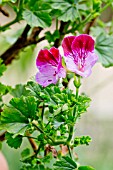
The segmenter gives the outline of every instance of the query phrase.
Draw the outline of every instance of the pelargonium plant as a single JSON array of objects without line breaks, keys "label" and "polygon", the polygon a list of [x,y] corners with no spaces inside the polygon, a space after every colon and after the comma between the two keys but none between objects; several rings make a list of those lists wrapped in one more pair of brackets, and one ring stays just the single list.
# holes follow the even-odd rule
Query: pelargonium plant
[{"label": "pelargonium plant", "polygon": [[[75,155],[76,147],[80,145],[88,145],[91,140],[90,136],[76,136],[75,130],[76,123],[83,113],[86,112],[90,102],[90,98],[83,94],[79,94],[79,89],[81,85],[80,77],[86,77],[90,76],[92,68],[96,62],[98,58],[94,51],[94,40],[90,35],[82,34],[78,36],[68,36],[64,38],[62,42],[62,46],[64,53],[64,62],[58,49],[54,47],[50,48],[50,50],[46,49],[41,49],[38,54],[36,61],[36,65],[38,69],[38,72],[35,77],[35,81],[30,81],[25,85],[17,85],[15,89],[11,93],[14,97],[10,100],[9,105],[5,106],[3,111],[1,114],[1,123],[0,127],[4,128],[7,132],[5,136],[7,142],[9,146],[16,148],[20,147],[23,140],[27,138],[32,146],[32,150],[26,148],[21,152],[23,165],[22,164],[21,170],[76,170],[94,170],[91,166],[83,165],[85,166],[80,165],[76,159]],[[70,78],[69,77],[73,78],[75,80],[73,81],[76,91],[72,91],[67,85],[66,82],[69,82]],[[19,94],[19,90],[21,91]]]}]

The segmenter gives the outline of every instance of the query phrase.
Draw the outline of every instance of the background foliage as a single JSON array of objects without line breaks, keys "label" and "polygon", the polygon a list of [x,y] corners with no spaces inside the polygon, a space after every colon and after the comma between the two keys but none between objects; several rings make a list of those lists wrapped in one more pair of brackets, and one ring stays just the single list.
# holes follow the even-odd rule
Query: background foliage
[{"label": "background foliage", "polygon": [[[104,1],[96,0],[92,0],[88,1],[82,0],[64,0],[60,1],[50,0],[42,0],[38,1],[34,0],[22,0],[18,1],[10,0],[2,0],[1,2],[0,10],[2,14],[6,16],[10,15],[7,11],[7,7],[10,6],[15,15],[14,19],[4,25],[0,26],[1,36],[1,43],[3,48],[1,49],[0,56],[2,60],[0,60],[0,77],[6,69],[5,65],[12,64],[12,61],[18,58],[24,58],[22,63],[24,68],[27,62],[30,62],[32,56],[36,46],[39,42],[48,41],[47,48],[49,48],[52,46],[59,47],[64,36],[70,33],[74,35],[78,35],[79,33],[83,33],[90,34],[94,36],[96,40],[95,48],[97,53],[99,57],[99,62],[105,67],[109,67],[113,65],[113,58],[112,54],[113,46],[113,35],[112,20],[108,23],[104,23],[99,17],[106,8],[113,5],[112,1],[102,0]],[[31,81],[25,85],[18,85],[14,88],[7,86],[0,82],[0,103],[1,111],[3,110],[1,118],[2,125],[0,130],[7,130],[6,139],[8,144],[12,147],[17,148],[21,145],[22,137],[25,133],[26,129],[28,129],[32,132],[31,123],[34,118],[38,120],[38,116],[36,115],[37,109],[39,105],[43,106],[43,101],[41,104],[39,100],[49,102],[49,109],[50,113],[52,112],[61,113],[62,109],[65,115],[67,105],[72,106],[70,102],[62,108],[62,106],[66,101],[69,96],[70,99],[69,93],[71,96],[71,103],[74,97],[70,90],[68,93],[68,97],[66,96],[67,92],[61,91],[51,86],[50,89],[48,88],[43,92],[40,86],[38,86]],[[55,121],[51,116],[50,121],[54,128],[52,133],[54,133],[56,129],[60,127],[62,132],[65,130],[61,128],[63,123],[59,120],[59,116]],[[16,29],[11,34],[7,33],[11,26],[21,21],[24,23],[20,29]],[[4,107],[3,98],[9,92],[14,98],[10,100],[10,104]],[[90,99],[82,95],[79,100],[89,102]],[[61,110],[56,110],[59,108],[54,108],[53,104],[56,102],[58,102],[57,105]],[[52,99],[48,98],[48,94],[52,94],[50,93],[54,94]],[[31,153],[26,149],[23,155]],[[59,100],[58,94],[64,97]],[[80,108],[80,112],[85,111],[84,108]],[[80,144],[80,140],[81,139],[77,138],[78,144]],[[54,25],[54,29],[51,29],[50,25]],[[61,161],[64,162],[68,159],[67,158]],[[24,102],[24,108],[21,106]],[[14,115],[17,114],[18,118]],[[39,94],[36,94],[38,90]],[[29,103],[31,107],[29,109]],[[16,131],[14,130],[16,125]],[[58,162],[56,165],[60,164]],[[38,139],[39,141],[40,135]],[[44,160],[40,160],[43,162]]]}]

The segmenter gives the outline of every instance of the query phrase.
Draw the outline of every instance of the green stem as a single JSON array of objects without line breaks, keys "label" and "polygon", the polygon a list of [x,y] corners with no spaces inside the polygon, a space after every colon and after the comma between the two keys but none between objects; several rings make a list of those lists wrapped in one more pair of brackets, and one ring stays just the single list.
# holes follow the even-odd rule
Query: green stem
[{"label": "green stem", "polygon": [[5,25],[0,27],[0,31],[4,31],[5,30],[9,27],[17,22],[21,19],[21,16],[23,8],[23,0],[20,0],[19,3],[19,11],[17,11],[17,15],[15,19],[9,23],[5,24]]},{"label": "green stem", "polygon": [[9,23],[5,25],[0,27],[0,31],[4,31],[5,30],[10,26],[19,21],[17,19],[17,16],[14,20]]},{"label": "green stem", "polygon": [[110,6],[112,2],[110,2],[106,4],[100,11],[101,14],[104,10],[105,10]]},{"label": "green stem", "polygon": [[72,157],[71,150],[69,145],[67,145],[70,157],[71,159]]},{"label": "green stem", "polygon": [[41,134],[42,132],[45,136],[46,141],[48,137],[49,140],[50,139],[54,144],[54,141],[51,137],[46,134],[45,133],[43,130],[34,123],[32,123],[35,128],[39,131],[40,131]]},{"label": "green stem", "polygon": [[[75,120],[73,124],[71,124],[68,126],[69,130],[69,134],[67,140],[67,144],[69,147],[70,143],[70,142],[73,136],[74,126],[74,125],[78,116],[77,111],[78,110],[77,107],[77,105],[73,112],[73,116],[74,120]],[[78,76],[74,76],[74,84],[76,88],[76,99],[78,99],[79,93],[79,89],[81,84],[80,81],[80,76],[76,77]],[[75,116],[76,114],[76,118]]]},{"label": "green stem", "polygon": [[37,150],[35,151],[36,155],[38,154],[41,148],[42,144],[43,143],[40,143]]},{"label": "green stem", "polygon": [[38,139],[32,136],[28,136],[26,135],[22,137],[24,137],[31,138],[36,140]]},{"label": "green stem", "polygon": [[[32,123],[34,127],[39,131],[39,132],[44,134],[44,138],[45,138],[45,140],[47,140],[51,145],[59,145],[59,144],[65,144],[66,142],[65,140],[56,140],[56,141],[46,134],[45,133],[39,126],[36,125],[35,123]],[[48,139],[50,139],[48,140]],[[49,140],[51,140],[49,141]]]},{"label": "green stem", "polygon": [[69,147],[70,143],[70,142],[73,136],[74,126],[74,124],[73,124],[69,126],[69,135],[67,139],[67,142],[66,142]]},{"label": "green stem", "polygon": [[41,115],[42,121],[43,119],[45,106],[44,103],[43,103]]}]

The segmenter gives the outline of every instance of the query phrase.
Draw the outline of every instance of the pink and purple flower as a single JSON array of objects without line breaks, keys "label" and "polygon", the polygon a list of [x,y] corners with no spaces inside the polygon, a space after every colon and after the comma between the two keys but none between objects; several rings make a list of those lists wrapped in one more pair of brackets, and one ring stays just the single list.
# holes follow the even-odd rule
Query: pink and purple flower
[{"label": "pink and purple flower", "polygon": [[94,52],[94,41],[92,37],[86,34],[81,34],[83,35],[75,36],[69,36],[65,38],[64,39],[62,43],[66,65],[68,69],[69,70],[76,73],[77,74],[83,77],[88,77],[91,73],[91,69],[95,63],[96,63],[98,59],[96,54]]},{"label": "pink and purple flower", "polygon": [[45,50],[40,50],[40,51],[36,60],[36,65],[39,71],[36,75],[36,81],[41,85],[44,87],[48,86],[50,84],[56,84],[59,78],[65,78],[66,74],[66,72],[62,65],[62,59],[58,49],[54,47],[53,46],[50,50],[44,49]]}]

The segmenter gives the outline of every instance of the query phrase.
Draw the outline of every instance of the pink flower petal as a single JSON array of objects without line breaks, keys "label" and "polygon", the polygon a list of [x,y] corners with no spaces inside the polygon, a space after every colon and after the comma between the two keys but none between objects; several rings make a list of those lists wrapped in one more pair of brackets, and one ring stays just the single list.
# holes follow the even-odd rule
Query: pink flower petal
[{"label": "pink flower petal", "polygon": [[40,51],[36,60],[36,64],[39,70],[39,71],[36,76],[36,81],[41,85],[45,87],[49,85],[50,84],[56,84],[56,83],[60,77],[64,78],[66,76],[66,72],[62,65],[62,59],[58,49],[57,49],[54,47],[53,47],[49,50],[45,49]]},{"label": "pink flower petal", "polygon": [[61,66],[58,72],[58,77],[61,78],[59,77],[65,78],[66,76],[66,72],[64,68],[62,67]]},{"label": "pink flower petal", "polygon": [[49,65],[45,65],[41,68],[41,72],[40,70],[36,75],[36,81],[41,85],[44,87],[49,86],[47,85],[54,83],[52,84],[56,84],[56,83],[58,80],[58,76],[56,76],[56,68],[52,67],[49,66]]},{"label": "pink flower petal", "polygon": [[54,47],[53,47],[49,50],[52,55],[53,55],[54,59],[55,60],[57,61],[55,62],[59,62],[59,58],[61,57],[58,49]]},{"label": "pink flower petal", "polygon": [[62,42],[62,46],[64,51],[64,55],[66,56],[70,55],[74,55],[73,54],[71,47],[73,40],[74,42],[75,36],[67,36],[69,37],[65,37]]},{"label": "pink flower petal", "polygon": [[79,54],[79,57],[81,57],[82,53],[84,54],[85,53],[94,51],[94,41],[92,37],[86,34],[81,34],[83,35],[76,36],[76,37],[72,43],[72,47],[71,45],[72,50],[74,53],[75,54]]},{"label": "pink flower petal", "polygon": [[49,51],[50,50],[45,49],[44,50],[40,50],[40,51],[37,58],[36,63],[37,66],[40,70],[40,66],[44,65],[45,64],[50,64],[56,66],[57,66],[58,62],[57,61],[54,57]]}]

